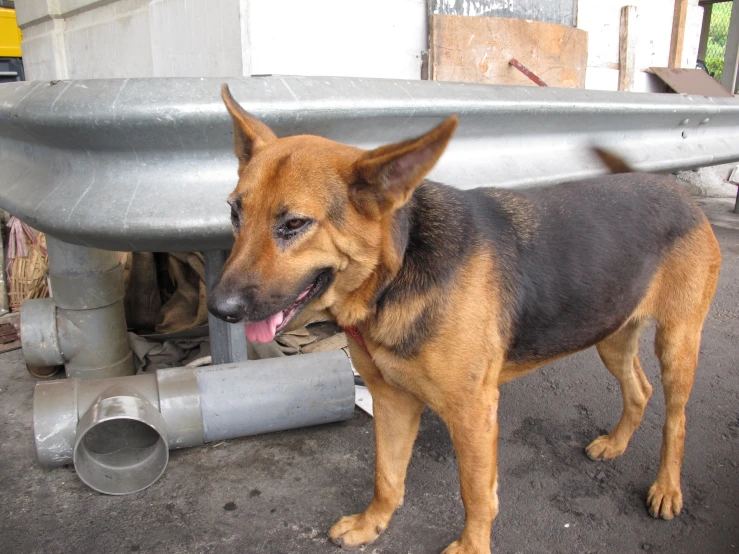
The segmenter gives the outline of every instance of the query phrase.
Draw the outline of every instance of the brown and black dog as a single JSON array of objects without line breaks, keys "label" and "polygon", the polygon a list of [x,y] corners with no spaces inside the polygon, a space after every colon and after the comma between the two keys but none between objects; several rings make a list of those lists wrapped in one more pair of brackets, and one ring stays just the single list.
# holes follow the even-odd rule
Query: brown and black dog
[{"label": "brown and black dog", "polygon": [[621,384],[624,413],[615,429],[586,446],[592,459],[611,459],[623,453],[642,418],[652,391],[637,354],[640,331],[648,321],[657,321],[655,351],[660,363],[666,406],[660,466],[646,503],[652,516],[672,519],[682,508],[680,477],[685,431],[685,411],[696,368],[703,324],[716,286],[721,260],[718,244],[706,217],[685,191],[666,177],[647,174],[619,174],[529,190],[485,188],[464,191],[423,180],[442,154],[458,123],[454,116],[419,138],[366,151],[315,136],[278,137],[265,125],[244,111],[223,85],[223,99],[233,119],[239,181],[229,200],[236,244],[209,298],[210,312],[228,322],[244,322],[249,339],[264,341],[323,312],[349,330],[351,359],[373,395],[376,442],[375,496],[365,512],[340,519],[328,532],[331,540],[349,550],[373,542],[386,528],[404,496],[404,480],[422,412],[427,405],[446,422],[456,449],[466,521],[461,536],[444,553],[489,553],[492,522],[498,512],[497,477],[498,398],[500,385],[551,361],[595,345],[605,365]]}]

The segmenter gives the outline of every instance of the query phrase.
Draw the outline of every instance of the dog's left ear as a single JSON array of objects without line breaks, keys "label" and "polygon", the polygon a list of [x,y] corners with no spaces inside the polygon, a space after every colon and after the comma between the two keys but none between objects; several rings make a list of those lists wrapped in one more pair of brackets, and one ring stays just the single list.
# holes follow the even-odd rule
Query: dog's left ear
[{"label": "dog's left ear", "polygon": [[370,217],[378,218],[403,206],[410,198],[416,187],[420,184],[442,155],[458,124],[458,117],[450,116],[440,125],[423,136],[396,144],[383,146],[365,153],[354,166],[355,182],[350,185],[350,193],[358,209]]},{"label": "dog's left ear", "polygon": [[273,131],[266,125],[244,110],[233,97],[227,84],[221,86],[222,98],[226,107],[234,122],[234,145],[235,153],[239,161],[239,174],[252,157],[256,151],[277,138]]}]

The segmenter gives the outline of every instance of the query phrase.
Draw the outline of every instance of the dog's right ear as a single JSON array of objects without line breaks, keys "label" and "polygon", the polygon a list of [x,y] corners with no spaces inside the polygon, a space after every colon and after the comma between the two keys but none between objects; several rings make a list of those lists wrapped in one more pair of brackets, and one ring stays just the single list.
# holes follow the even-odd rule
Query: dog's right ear
[{"label": "dog's right ear", "polygon": [[239,173],[257,151],[265,145],[277,138],[273,131],[266,125],[245,111],[233,97],[227,84],[223,83],[221,90],[223,101],[234,122],[234,141],[235,153],[239,161]]},{"label": "dog's right ear", "polygon": [[383,146],[365,153],[354,165],[354,181],[350,186],[350,193],[355,206],[368,217],[376,219],[399,208],[408,201],[416,188],[439,160],[458,125],[458,118],[452,115],[434,129],[419,137],[399,143]]}]

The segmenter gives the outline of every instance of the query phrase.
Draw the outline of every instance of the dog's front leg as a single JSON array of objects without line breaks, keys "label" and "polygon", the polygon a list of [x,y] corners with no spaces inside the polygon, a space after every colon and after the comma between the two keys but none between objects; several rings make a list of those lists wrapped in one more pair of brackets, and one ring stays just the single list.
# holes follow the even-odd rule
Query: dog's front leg
[{"label": "dog's front leg", "polygon": [[497,479],[497,455],[498,425],[497,416],[499,392],[495,390],[482,390],[477,396],[451,404],[439,413],[449,428],[454,445],[458,461],[462,498],[466,514],[464,528],[460,538],[445,549],[443,554],[490,554],[490,539],[492,523],[498,512]]},{"label": "dog's front leg", "polygon": [[376,463],[374,497],[366,511],[362,513],[342,518],[329,530],[329,536],[332,541],[343,548],[349,550],[357,549],[374,541],[386,529],[395,510],[403,501],[406,472],[424,408],[424,404],[413,396],[387,383],[376,368],[368,368],[364,372],[361,364],[357,365],[372,395],[376,446]]}]

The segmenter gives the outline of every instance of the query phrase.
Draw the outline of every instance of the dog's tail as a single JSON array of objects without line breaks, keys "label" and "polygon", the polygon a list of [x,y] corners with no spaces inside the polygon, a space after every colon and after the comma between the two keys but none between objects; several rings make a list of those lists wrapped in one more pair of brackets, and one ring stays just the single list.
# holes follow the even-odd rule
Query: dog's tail
[{"label": "dog's tail", "polygon": [[592,147],[593,152],[597,155],[605,166],[614,174],[635,172],[635,170],[627,164],[627,162],[620,157],[610,152],[599,147]]}]

